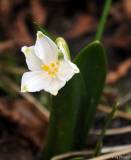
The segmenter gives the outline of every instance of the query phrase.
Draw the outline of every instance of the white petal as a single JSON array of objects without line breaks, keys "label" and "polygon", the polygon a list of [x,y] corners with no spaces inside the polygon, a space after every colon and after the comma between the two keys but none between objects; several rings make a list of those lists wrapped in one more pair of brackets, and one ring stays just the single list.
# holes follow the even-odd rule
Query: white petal
[{"label": "white petal", "polygon": [[45,89],[46,91],[51,93],[53,95],[57,95],[58,91],[59,90],[64,86],[66,82],[58,79],[59,78],[53,78],[51,82]]},{"label": "white petal", "polygon": [[21,48],[21,51],[25,54],[26,60],[26,62],[28,66],[29,70],[34,71],[43,70],[41,66],[43,63],[42,64],[42,60],[39,59],[35,54],[35,47],[34,46],[28,47],[25,46]]},{"label": "white petal", "polygon": [[45,36],[42,32],[38,31],[37,36],[37,38],[35,46],[35,52],[38,57],[42,60],[45,65],[49,65],[53,62],[56,62],[58,59],[58,49],[56,45],[49,37]]},{"label": "white petal", "polygon": [[69,81],[73,76],[75,73],[79,73],[79,70],[76,65],[71,62],[70,61],[69,59],[68,61],[63,63],[59,68],[59,70],[57,74],[57,77],[61,80],[65,81]]},{"label": "white petal", "polygon": [[22,78],[21,87],[21,92],[26,92],[26,91],[30,92],[34,92],[39,91],[45,88],[50,84],[52,80],[52,76],[50,76],[44,71],[36,71],[32,72],[28,72],[24,73],[24,74]]},{"label": "white petal", "polygon": [[70,65],[74,68],[74,72],[77,73],[81,72],[80,71],[78,67],[73,63],[69,60]]}]

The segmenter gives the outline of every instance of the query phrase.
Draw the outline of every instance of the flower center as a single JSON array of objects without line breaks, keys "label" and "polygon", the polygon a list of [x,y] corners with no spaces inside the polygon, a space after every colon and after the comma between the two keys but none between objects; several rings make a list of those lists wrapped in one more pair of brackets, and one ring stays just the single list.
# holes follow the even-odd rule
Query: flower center
[{"label": "flower center", "polygon": [[59,61],[56,61],[56,63],[51,63],[50,66],[44,65],[41,66],[46,72],[48,75],[52,75],[53,78],[56,78],[57,76],[56,72],[58,72],[59,68],[57,67],[61,64],[60,63]]}]

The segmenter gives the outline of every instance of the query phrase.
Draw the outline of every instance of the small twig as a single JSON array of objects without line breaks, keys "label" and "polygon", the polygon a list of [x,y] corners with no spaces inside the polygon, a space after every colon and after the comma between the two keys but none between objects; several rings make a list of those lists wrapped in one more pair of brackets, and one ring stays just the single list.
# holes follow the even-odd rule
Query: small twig
[{"label": "small twig", "polygon": [[106,80],[106,85],[114,83],[118,81],[118,80],[126,75],[131,67],[131,58],[129,58],[123,62],[118,66],[116,71],[111,71],[113,72],[108,73]]},{"label": "small twig", "polygon": [[77,156],[82,155],[83,156],[93,154],[94,151],[92,150],[88,150],[90,151],[79,151],[71,152],[59,155],[52,158],[51,160],[58,160],[72,156]]},{"label": "small twig", "polygon": [[103,148],[101,151],[102,154],[107,153],[115,152],[118,151],[126,149],[131,148],[131,145],[123,145],[121,146],[117,146],[113,147],[113,146]]},{"label": "small twig", "polygon": [[[115,115],[122,118],[126,119],[131,120],[131,114],[128,114],[122,111],[118,110],[117,110],[114,115]],[[102,111],[106,113],[111,113],[112,109],[112,108],[102,105],[99,105],[98,108],[98,110]]]},{"label": "small twig", "polygon": [[89,159],[87,160],[106,160],[110,158],[120,156],[131,153],[131,147],[127,149],[126,149],[116,152],[111,153],[97,157]]},{"label": "small twig", "polygon": [[12,40],[6,40],[8,41],[4,41],[0,43],[0,53],[6,50],[7,50],[11,49],[15,47],[15,42]]},{"label": "small twig", "polygon": [[38,100],[31,95],[32,94],[20,92],[20,87],[14,83],[10,80],[8,79],[9,78],[0,74],[0,78],[8,87],[16,92],[22,96],[26,99],[31,102],[36,106],[38,110],[42,112],[44,116],[46,122],[48,122],[49,118],[49,112],[45,107],[40,104]]},{"label": "small twig", "polygon": [[[70,152],[56,156],[55,156],[50,160],[58,160],[72,156],[85,156],[93,154],[94,150],[89,150],[87,151],[78,151]],[[121,146],[109,147],[103,148],[101,151],[102,154],[105,153],[113,152],[118,151],[125,149],[127,149],[131,148],[131,145],[123,145],[125,146]]]},{"label": "small twig", "polygon": [[[131,126],[127,126],[129,127],[124,127],[112,129],[107,129],[105,133],[105,135],[111,135],[122,134],[126,133],[131,132]],[[102,130],[100,129],[91,129],[90,132],[90,134],[96,135],[100,135]]]}]

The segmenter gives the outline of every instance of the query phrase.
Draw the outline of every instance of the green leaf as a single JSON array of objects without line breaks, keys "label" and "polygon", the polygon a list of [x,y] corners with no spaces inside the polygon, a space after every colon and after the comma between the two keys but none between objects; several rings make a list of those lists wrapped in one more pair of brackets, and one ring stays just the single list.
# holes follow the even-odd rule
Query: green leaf
[{"label": "green leaf", "polygon": [[102,131],[100,136],[99,137],[98,142],[97,142],[94,154],[94,157],[101,155],[100,154],[101,149],[102,145],[101,146],[103,138],[106,130],[115,112],[118,107],[119,103],[119,101],[112,110],[112,111],[109,115],[107,119],[106,123]]},{"label": "green leaf", "polygon": [[99,40],[100,42],[103,33],[106,21],[108,14],[112,1],[113,0],[106,0],[105,4],[101,18],[99,26],[95,37],[95,40]]},{"label": "green leaf", "polygon": [[54,40],[50,34],[48,32],[35,22],[34,23],[39,30],[44,34],[47,36],[54,42]]},{"label": "green leaf", "polygon": [[85,136],[85,140],[90,127],[92,122],[94,118],[97,108],[102,92],[105,82],[107,70],[107,66],[106,57],[102,44],[98,41],[95,41],[83,49],[75,59],[74,62],[80,70],[81,73],[85,84],[86,92],[87,107],[86,108],[86,117]]},{"label": "green leaf", "polygon": [[67,83],[59,92],[57,96],[53,96],[52,99],[51,108],[51,112],[49,126],[48,134],[47,143],[44,153],[44,160],[48,160],[52,157],[56,155],[57,155],[71,151],[74,149],[74,145],[76,147],[83,146],[84,142],[85,139],[83,137],[85,125],[84,123],[85,121],[85,110],[86,102],[85,98],[86,98],[85,94],[85,90],[83,80],[81,75],[80,73],[75,75],[74,75],[72,79],[69,81]]}]

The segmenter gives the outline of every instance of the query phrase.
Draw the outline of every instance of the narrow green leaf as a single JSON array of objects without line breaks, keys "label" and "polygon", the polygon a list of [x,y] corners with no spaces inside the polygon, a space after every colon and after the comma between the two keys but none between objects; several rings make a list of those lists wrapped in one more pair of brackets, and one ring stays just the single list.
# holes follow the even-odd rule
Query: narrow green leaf
[{"label": "narrow green leaf", "polygon": [[97,145],[97,149],[96,147],[94,153],[93,157],[96,157],[100,155],[101,151],[102,143],[100,142],[98,146]]},{"label": "narrow green leaf", "polygon": [[95,40],[99,40],[100,42],[103,33],[106,21],[108,14],[112,1],[113,0],[106,0],[105,4],[101,18],[97,32],[95,38]]},{"label": "narrow green leaf", "polygon": [[53,96],[52,99],[51,108],[51,112],[49,126],[48,134],[47,143],[44,153],[44,160],[48,160],[52,157],[56,155],[57,155],[71,151],[76,147],[78,148],[83,146],[84,142],[85,139],[83,137],[85,125],[85,114],[86,100],[84,83],[81,75],[80,73],[75,75],[74,75],[72,79],[60,90],[57,96]]},{"label": "narrow green leaf", "polygon": [[86,108],[86,120],[85,129],[84,134],[85,132],[85,136],[84,138],[86,139],[87,134],[90,128],[92,122],[94,118],[97,108],[102,92],[105,82],[107,70],[106,56],[102,45],[99,41],[95,41],[83,49],[79,54],[74,61],[74,62],[78,67],[79,68],[83,78],[85,84],[86,92],[87,107]]},{"label": "narrow green leaf", "polygon": [[43,28],[35,22],[34,23],[39,30],[44,34],[49,37],[53,42],[54,40],[50,34]]},{"label": "narrow green leaf", "polygon": [[101,149],[102,144],[101,146],[103,138],[106,130],[115,112],[118,107],[119,103],[119,101],[112,110],[112,111],[109,115],[107,119],[106,123],[102,131],[100,136],[99,137],[98,142],[97,142],[94,154],[94,157],[99,156]]}]

